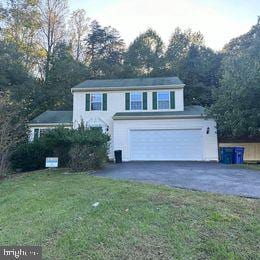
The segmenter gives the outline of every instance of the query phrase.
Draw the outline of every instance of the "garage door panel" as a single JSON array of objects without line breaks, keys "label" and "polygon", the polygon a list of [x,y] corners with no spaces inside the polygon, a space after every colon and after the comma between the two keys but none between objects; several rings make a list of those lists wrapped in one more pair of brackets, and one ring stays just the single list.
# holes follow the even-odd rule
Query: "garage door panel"
[{"label": "garage door panel", "polygon": [[202,160],[202,133],[201,129],[196,129],[190,130],[130,130],[130,154],[131,160]]}]

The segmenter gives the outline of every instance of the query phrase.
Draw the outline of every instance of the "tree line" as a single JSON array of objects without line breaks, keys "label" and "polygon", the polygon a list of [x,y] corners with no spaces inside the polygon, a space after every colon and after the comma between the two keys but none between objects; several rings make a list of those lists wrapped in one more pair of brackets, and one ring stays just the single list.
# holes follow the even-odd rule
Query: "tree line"
[{"label": "tree line", "polygon": [[26,122],[45,110],[65,110],[72,109],[72,96],[70,91],[71,87],[87,79],[99,79],[141,77],[177,76],[186,84],[185,91],[185,105],[201,105],[208,108],[208,113],[216,118],[220,136],[227,137],[259,137],[260,121],[260,20],[251,28],[249,32],[234,39],[227,43],[221,51],[217,52],[206,46],[203,35],[199,32],[177,28],[173,32],[168,43],[164,43],[156,31],[151,28],[137,36],[128,47],[117,30],[109,26],[102,26],[99,22],[88,17],[85,10],[80,9],[70,13],[66,0],[5,0],[0,6],[0,107],[9,107],[0,111],[4,120],[4,110],[14,114],[11,108],[15,108],[16,118]]}]

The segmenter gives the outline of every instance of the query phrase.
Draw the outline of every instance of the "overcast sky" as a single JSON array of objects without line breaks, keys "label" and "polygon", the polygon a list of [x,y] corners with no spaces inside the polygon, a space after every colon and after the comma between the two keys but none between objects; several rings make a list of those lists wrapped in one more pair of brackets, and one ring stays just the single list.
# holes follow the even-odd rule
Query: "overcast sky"
[{"label": "overcast sky", "polygon": [[178,26],[184,29],[190,28],[195,31],[200,30],[205,38],[206,45],[216,50],[220,50],[229,40],[242,34],[248,31],[252,25],[256,24],[258,15],[260,15],[260,0],[69,0],[69,6],[71,10],[82,8],[86,10],[88,16],[92,19],[96,19],[104,26],[111,26],[117,28],[128,45],[138,35],[150,27],[156,30],[160,35],[166,44],[174,30]]}]

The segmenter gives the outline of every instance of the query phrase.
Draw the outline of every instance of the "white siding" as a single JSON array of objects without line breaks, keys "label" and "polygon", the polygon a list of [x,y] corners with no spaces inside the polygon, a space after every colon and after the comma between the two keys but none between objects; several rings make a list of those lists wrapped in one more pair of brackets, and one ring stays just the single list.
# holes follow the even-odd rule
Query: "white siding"
[{"label": "white siding", "polygon": [[[112,137],[113,133],[113,120],[112,118],[115,113],[120,112],[126,112],[125,107],[125,94],[132,91],[124,91],[109,91],[105,92],[100,90],[101,93],[107,93],[107,111],[85,111],[85,97],[87,92],[73,92],[73,127],[77,128],[79,124],[82,120],[85,122],[98,118],[105,122],[109,127],[109,133]],[[170,111],[184,111],[183,98],[183,88],[178,89],[174,89],[171,91],[175,91],[175,109]],[[144,111],[155,111],[152,108],[152,92],[157,91],[170,91],[169,89],[165,90],[159,90],[153,89],[155,90],[139,90],[142,92],[147,92],[147,101],[148,109]],[[113,139],[111,145],[111,150],[110,157],[112,157],[114,149],[113,144]],[[99,93],[97,91],[89,93]]]},{"label": "white siding", "polygon": [[[91,118],[95,117],[99,117],[108,123],[112,121],[112,117],[115,113],[120,112],[126,112],[125,107],[125,93],[132,91],[106,91],[108,92],[101,91],[101,93],[107,93],[107,111],[85,111],[85,96],[87,92],[73,92],[73,117],[74,127],[76,127],[82,120],[87,121]],[[184,111],[183,98],[183,89],[174,89],[175,93],[175,108],[170,111]],[[168,90],[143,90],[140,92],[146,92],[149,94],[147,95],[148,109],[144,111],[154,111],[152,108],[152,91],[170,91]],[[96,94],[99,91],[95,91]],[[163,110],[166,111],[168,110]]]}]

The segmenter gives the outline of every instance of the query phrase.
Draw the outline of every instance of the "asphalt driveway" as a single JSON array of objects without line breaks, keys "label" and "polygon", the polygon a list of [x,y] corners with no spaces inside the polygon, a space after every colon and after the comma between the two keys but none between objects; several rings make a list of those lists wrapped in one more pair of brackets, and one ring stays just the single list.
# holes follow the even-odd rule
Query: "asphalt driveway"
[{"label": "asphalt driveway", "polygon": [[103,169],[97,172],[93,175],[117,179],[129,180],[145,182],[160,184],[164,184],[173,187],[185,188],[189,189],[241,196],[260,198],[260,171],[257,171],[237,168],[231,165],[225,165],[216,163],[196,162],[128,162],[130,163],[114,164],[109,164]]}]

